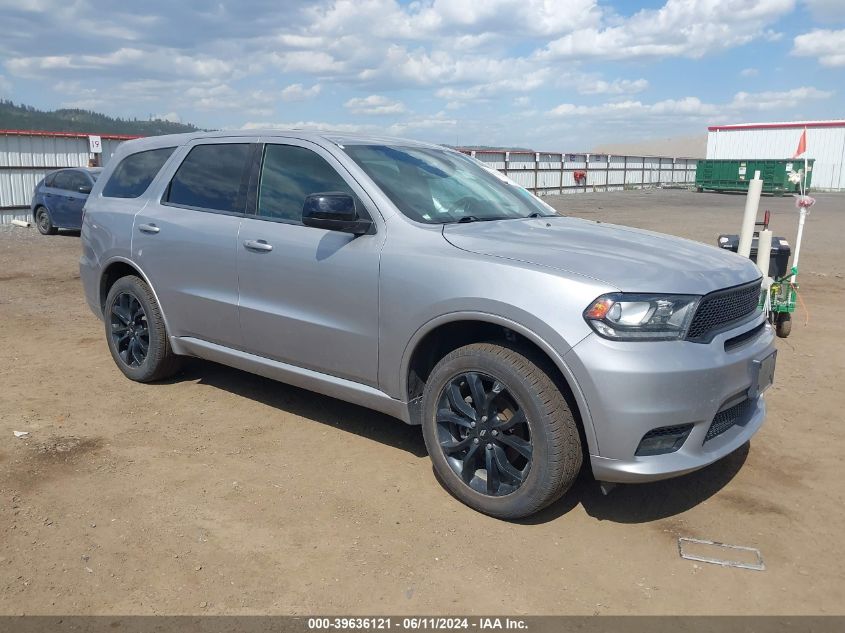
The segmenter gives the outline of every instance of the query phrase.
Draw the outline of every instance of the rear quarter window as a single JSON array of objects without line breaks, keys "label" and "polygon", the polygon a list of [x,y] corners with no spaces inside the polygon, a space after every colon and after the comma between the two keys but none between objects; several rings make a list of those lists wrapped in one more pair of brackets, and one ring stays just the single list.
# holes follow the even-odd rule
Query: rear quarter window
[{"label": "rear quarter window", "polygon": [[176,148],[168,147],[139,152],[125,157],[113,172],[103,189],[102,193],[103,197],[124,198],[136,198],[144,193],[161,168]]}]

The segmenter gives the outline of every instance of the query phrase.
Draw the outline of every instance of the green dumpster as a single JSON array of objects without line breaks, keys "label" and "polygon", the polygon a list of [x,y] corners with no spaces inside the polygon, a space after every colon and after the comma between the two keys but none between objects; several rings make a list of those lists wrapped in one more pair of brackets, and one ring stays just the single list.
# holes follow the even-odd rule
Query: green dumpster
[{"label": "green dumpster", "polygon": [[[799,186],[788,181],[790,172],[804,169],[804,159],[754,159],[742,160],[720,159],[698,160],[695,183],[697,191],[709,190],[720,191],[747,191],[749,180],[753,179],[755,172],[760,170],[760,176],[763,181],[763,192],[779,195],[799,191]],[[809,192],[814,159],[809,159],[806,184]]]}]

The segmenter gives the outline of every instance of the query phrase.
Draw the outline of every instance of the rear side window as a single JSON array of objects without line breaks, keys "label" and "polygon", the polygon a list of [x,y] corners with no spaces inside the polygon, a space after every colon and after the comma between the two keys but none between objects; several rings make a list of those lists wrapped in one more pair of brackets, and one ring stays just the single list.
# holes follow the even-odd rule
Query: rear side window
[{"label": "rear side window", "polygon": [[69,175],[69,186],[66,188],[72,191],[77,191],[81,187],[90,187],[91,183],[87,177],[82,173],[78,171],[67,172]]},{"label": "rear side window", "polygon": [[246,184],[245,175],[250,148],[250,144],[203,144],[193,148],[177,170],[169,186],[167,202],[177,205],[230,213],[242,213],[245,205]]},{"label": "rear side window", "polygon": [[258,216],[276,219],[292,223],[301,223],[302,211],[306,196],[315,193],[344,192],[354,196],[354,192],[333,167],[315,152],[305,148],[294,146],[268,144],[266,147],[259,189]]},{"label": "rear side window", "polygon": [[136,198],[143,194],[173,151],[175,147],[168,147],[140,152],[131,155],[124,158],[114,171],[102,191],[103,197],[124,198]]},{"label": "rear side window", "polygon": [[68,190],[72,189],[72,172],[66,171],[61,171],[56,173],[53,182],[52,186],[59,189]]}]

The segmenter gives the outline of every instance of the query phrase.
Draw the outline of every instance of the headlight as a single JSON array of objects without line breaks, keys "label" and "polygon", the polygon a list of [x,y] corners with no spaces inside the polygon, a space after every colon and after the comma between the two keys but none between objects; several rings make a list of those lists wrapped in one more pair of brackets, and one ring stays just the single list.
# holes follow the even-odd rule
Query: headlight
[{"label": "headlight", "polygon": [[685,337],[700,297],[684,295],[654,295],[613,293],[598,297],[584,312],[584,318],[599,335],[612,340],[677,340]]}]

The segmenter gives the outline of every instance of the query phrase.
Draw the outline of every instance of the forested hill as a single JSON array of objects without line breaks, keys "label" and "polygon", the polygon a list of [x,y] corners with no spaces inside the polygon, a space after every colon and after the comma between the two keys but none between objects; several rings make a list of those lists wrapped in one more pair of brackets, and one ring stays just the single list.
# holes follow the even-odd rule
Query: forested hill
[{"label": "forested hill", "polygon": [[16,104],[8,100],[0,100],[0,129],[52,131],[61,132],[75,132],[97,134],[119,134],[147,136],[197,131],[199,128],[191,124],[180,123],[157,119],[145,120],[115,118],[92,111],[77,109],[60,109],[53,111],[44,111],[22,104]]}]

